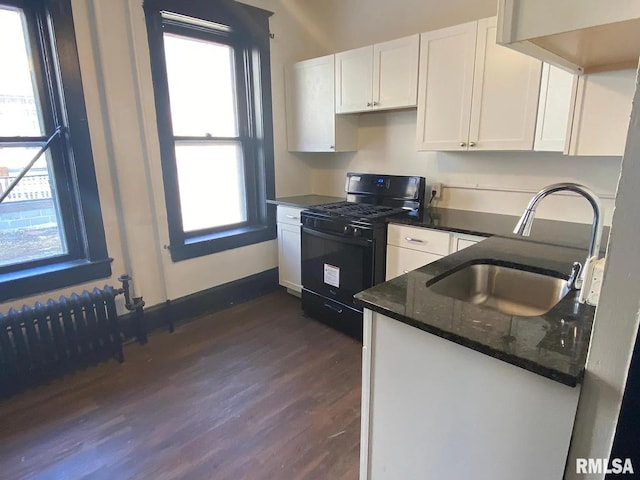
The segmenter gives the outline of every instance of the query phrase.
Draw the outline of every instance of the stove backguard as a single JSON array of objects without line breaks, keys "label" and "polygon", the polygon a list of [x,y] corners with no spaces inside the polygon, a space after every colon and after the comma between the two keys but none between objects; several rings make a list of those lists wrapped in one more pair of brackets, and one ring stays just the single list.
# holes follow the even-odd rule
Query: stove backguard
[{"label": "stove backguard", "polygon": [[412,176],[382,175],[348,172],[346,179],[347,202],[365,203],[412,209],[420,209],[424,208],[426,182],[424,177]]}]

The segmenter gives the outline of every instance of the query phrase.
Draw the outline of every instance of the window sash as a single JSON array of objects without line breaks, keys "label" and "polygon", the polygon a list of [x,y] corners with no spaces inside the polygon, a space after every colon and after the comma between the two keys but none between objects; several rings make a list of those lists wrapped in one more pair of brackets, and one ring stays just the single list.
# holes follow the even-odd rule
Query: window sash
[{"label": "window sash", "polygon": [[[66,241],[67,254],[0,267],[0,301],[15,298],[98,278],[103,278],[111,274],[99,200],[82,86],[70,0],[0,0],[0,4],[21,9],[24,13],[34,76],[40,103],[44,132],[50,132],[60,124],[67,131],[53,142],[48,151],[54,173],[52,185],[63,222],[63,235]],[[0,137],[0,146],[41,146],[47,138],[41,137]]]},{"label": "window sash", "polygon": [[[35,93],[40,106],[43,125],[46,132],[51,131],[61,122],[57,119],[62,108],[53,93],[59,90],[52,40],[48,33],[48,16],[29,2],[8,2],[0,0],[0,4],[9,5],[22,11],[24,15],[28,48],[35,81]],[[52,179],[54,186],[52,196],[55,207],[60,213],[62,222],[60,229],[66,253],[59,255],[54,255],[35,260],[22,261],[0,267],[0,273],[11,273],[61,262],[65,262],[84,257],[79,240],[78,229],[80,228],[75,211],[76,202],[69,188],[66,152],[70,149],[65,135],[59,135],[47,150],[51,160]],[[49,137],[41,137],[0,137],[0,147],[42,147]]]},{"label": "window sash", "polygon": [[[174,262],[266,241],[276,238],[275,209],[266,204],[266,199],[275,197],[275,186],[273,164],[273,138],[272,133],[268,19],[273,13],[231,0],[218,0],[213,4],[206,0],[179,2],[172,0],[144,0],[144,5],[153,79],[170,245],[169,249]],[[248,221],[243,225],[187,234],[183,231],[178,198],[176,165],[174,151],[177,141],[227,141],[226,137],[205,138],[173,135],[171,123],[166,66],[162,37],[165,32],[205,39],[232,46],[236,55],[236,82],[243,82],[238,89],[238,119],[240,131],[233,139],[242,141],[244,164]],[[212,24],[221,24],[229,28],[211,28]],[[181,21],[183,15],[199,20]]]},{"label": "window sash", "polygon": [[[167,197],[167,208],[169,215],[170,231],[174,231],[172,237],[183,242],[189,239],[250,226],[256,223],[258,217],[256,213],[257,193],[251,186],[255,184],[255,176],[250,160],[254,156],[253,141],[250,137],[252,130],[250,123],[250,104],[247,93],[246,69],[248,52],[244,40],[231,29],[213,30],[197,24],[178,23],[173,19],[163,19],[162,27],[163,32],[231,46],[234,52],[236,101],[236,108],[238,136],[174,136],[172,121],[166,122],[173,144],[171,149],[172,165],[168,166],[174,176],[172,192]],[[177,167],[175,153],[175,147],[181,142],[227,142],[234,141],[240,142],[243,153],[242,157],[244,165],[243,169],[245,189],[245,200],[247,220],[239,223],[187,232],[182,228],[183,223],[177,177]],[[164,87],[168,110],[170,114],[170,100],[165,66]],[[169,202],[173,202],[173,206],[169,208]],[[164,59],[164,41],[162,55]]]},{"label": "window sash", "polygon": [[[219,233],[231,229],[235,229],[245,227],[250,224],[250,210],[246,203],[248,192],[252,186],[247,185],[245,172],[246,166],[245,155],[242,143],[239,139],[228,139],[212,140],[207,138],[203,140],[186,140],[174,142],[176,149],[181,146],[185,147],[198,146],[221,146],[237,145],[241,158],[238,166],[240,171],[239,186],[242,185],[238,193],[239,193],[241,208],[246,219],[238,222],[232,222],[206,228],[189,230],[184,229],[184,218],[183,221],[183,231],[187,237],[196,237],[204,235],[208,233]],[[210,183],[213,189],[218,179],[216,178],[211,178]],[[183,194],[179,194],[179,200],[181,203],[181,215],[183,210],[182,206]],[[215,166],[216,158],[209,161]],[[178,169],[178,160],[176,155],[176,165]]]}]

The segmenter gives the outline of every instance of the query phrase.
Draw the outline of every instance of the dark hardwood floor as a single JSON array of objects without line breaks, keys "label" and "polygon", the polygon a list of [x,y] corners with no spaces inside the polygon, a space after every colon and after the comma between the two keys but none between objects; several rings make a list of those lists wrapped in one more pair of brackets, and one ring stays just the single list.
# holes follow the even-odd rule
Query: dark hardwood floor
[{"label": "dark hardwood floor", "polygon": [[0,403],[0,479],[34,478],[43,479],[216,479],[225,480],[356,479],[358,475],[360,421],[361,345],[355,340],[302,316],[299,301],[283,292],[277,292],[177,327],[176,333],[155,333],[146,346],[132,344],[125,347],[126,362],[120,365],[115,360],[84,370]]}]

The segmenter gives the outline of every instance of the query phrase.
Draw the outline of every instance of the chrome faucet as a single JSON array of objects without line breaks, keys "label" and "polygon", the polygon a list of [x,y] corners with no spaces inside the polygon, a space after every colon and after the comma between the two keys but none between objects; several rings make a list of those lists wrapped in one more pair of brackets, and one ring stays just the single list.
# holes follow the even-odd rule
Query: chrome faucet
[{"label": "chrome faucet", "polygon": [[560,183],[546,186],[532,198],[512,233],[522,236],[529,236],[535,215],[535,209],[542,199],[554,193],[562,191],[569,191],[579,194],[588,200],[592,207],[594,213],[590,243],[589,250],[584,266],[580,266],[578,262],[574,263],[568,284],[569,287],[575,289],[581,289],[588,269],[589,264],[598,259],[603,231],[602,216],[602,209],[600,200],[596,194],[588,188],[582,185],[574,183]]}]

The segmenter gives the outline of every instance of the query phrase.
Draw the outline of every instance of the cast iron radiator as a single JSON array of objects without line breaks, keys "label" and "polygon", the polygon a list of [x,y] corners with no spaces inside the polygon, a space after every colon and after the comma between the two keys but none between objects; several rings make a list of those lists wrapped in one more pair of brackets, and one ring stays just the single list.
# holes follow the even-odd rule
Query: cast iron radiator
[{"label": "cast iron radiator", "polygon": [[62,296],[57,302],[50,299],[46,304],[36,303],[33,307],[25,306],[19,310],[11,309],[5,314],[0,314],[0,398],[9,396],[51,378],[91,364],[95,364],[115,356],[121,363],[124,359],[121,336],[114,298],[122,291],[106,285],[102,290],[96,288],[92,292],[84,291],[81,295],[73,294],[69,298]]}]

